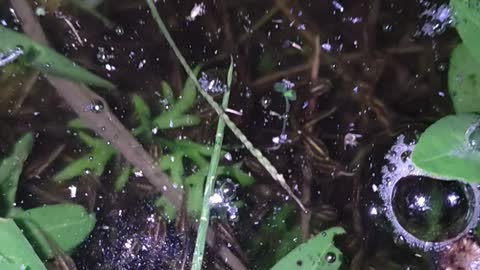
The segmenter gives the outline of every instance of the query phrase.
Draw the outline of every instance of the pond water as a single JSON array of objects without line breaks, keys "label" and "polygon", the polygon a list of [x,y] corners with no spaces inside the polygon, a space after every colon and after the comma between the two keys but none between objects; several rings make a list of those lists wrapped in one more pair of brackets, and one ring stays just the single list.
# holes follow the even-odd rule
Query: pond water
[{"label": "pond water", "polygon": [[[454,112],[446,84],[451,52],[459,42],[448,1],[403,0],[265,1],[238,0],[185,1],[154,1],[160,16],[181,53],[198,78],[200,94],[153,18],[146,0],[67,0],[11,1],[1,0],[0,5],[0,24],[42,42],[43,32],[51,48],[115,86],[112,90],[104,83],[90,79],[91,90],[79,85],[81,72],[60,66],[56,60],[42,60],[43,50],[31,49],[27,43],[0,46],[0,149],[3,157],[8,155],[20,137],[30,131],[33,136],[33,148],[21,172],[14,205],[25,210],[45,205],[76,203],[95,215],[95,224],[87,238],[69,251],[55,248],[55,256],[45,262],[52,269],[190,269],[194,252],[206,178],[216,136],[218,115],[203,95],[208,95],[221,105],[224,93],[231,88],[226,114],[257,150],[250,151],[228,125],[225,129],[217,180],[207,201],[211,207],[209,229],[203,262],[203,269],[269,269],[292,249],[323,230],[337,226],[347,231],[333,242],[342,252],[341,258],[332,253],[325,257],[329,264],[341,259],[342,269],[479,269],[480,249],[475,240],[480,198],[477,186],[456,181],[441,181],[422,173],[409,161],[416,139],[431,123]],[[231,61],[234,69],[231,87],[226,79]],[[287,186],[279,183],[273,168],[285,178]],[[268,159],[274,167],[265,169],[263,159]],[[256,159],[259,150],[266,158]]]}]

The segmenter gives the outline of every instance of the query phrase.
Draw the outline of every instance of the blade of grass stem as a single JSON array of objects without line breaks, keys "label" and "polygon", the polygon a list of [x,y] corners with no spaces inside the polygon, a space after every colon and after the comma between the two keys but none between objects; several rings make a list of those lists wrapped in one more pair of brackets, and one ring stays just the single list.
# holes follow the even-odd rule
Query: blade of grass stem
[{"label": "blade of grass stem", "polygon": [[[216,179],[217,171],[221,153],[224,134],[225,122],[223,118],[219,117],[215,139],[215,143],[209,167],[205,185],[204,192],[201,215],[192,262],[192,270],[201,270],[204,252],[206,237],[209,224],[210,210],[210,204],[209,200],[214,190],[214,184]],[[233,59],[232,59],[229,67],[227,83],[227,91],[223,94],[222,106],[224,109],[228,107],[228,102],[230,94],[231,80],[231,76],[233,69]]]},{"label": "blade of grass stem", "polygon": [[307,211],[306,209],[300,200],[293,192],[288,185],[283,175],[279,173],[270,161],[264,156],[260,150],[256,149],[239,128],[230,119],[218,103],[214,101],[212,97],[202,89],[197,79],[192,70],[179,50],[159,14],[154,4],[153,0],[145,0],[149,8],[156,23],[180,62],[186,72],[192,80],[202,96],[222,119],[224,120],[226,124],[234,134],[267,171],[271,175],[274,180],[278,181],[282,187],[297,203],[303,211]]}]

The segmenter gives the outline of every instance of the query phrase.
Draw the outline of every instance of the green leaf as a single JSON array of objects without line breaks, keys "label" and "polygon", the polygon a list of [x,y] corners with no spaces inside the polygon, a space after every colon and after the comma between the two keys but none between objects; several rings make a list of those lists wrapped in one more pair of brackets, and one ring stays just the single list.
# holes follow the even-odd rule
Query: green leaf
[{"label": "green leaf", "polygon": [[283,93],[284,97],[290,101],[294,101],[298,98],[297,97],[295,90],[291,89],[292,90],[289,90]]},{"label": "green leaf", "polygon": [[167,100],[169,105],[171,105],[175,103],[175,100],[172,88],[170,86],[167,82],[163,81],[161,83],[162,92],[162,96]]},{"label": "green leaf", "polygon": [[305,243],[300,245],[284,257],[271,268],[271,270],[292,270],[296,269],[307,270],[335,270],[340,268],[342,261],[342,253],[334,245],[334,236],[344,234],[345,230],[340,227],[333,227],[320,233]]},{"label": "green leaf", "polygon": [[14,31],[0,25],[0,40],[3,40],[0,44],[0,52],[7,52],[19,48],[23,51],[23,55],[18,58],[19,62],[27,66],[32,67],[42,72],[81,83],[111,89],[115,87],[112,83],[98,76],[79,66],[74,62],[53,50],[38,43],[23,34]]},{"label": "green leaf", "polygon": [[15,145],[13,151],[10,156],[2,160],[0,167],[0,194],[2,195],[0,198],[0,216],[4,217],[9,215],[14,205],[18,183],[20,175],[23,169],[23,165],[32,149],[33,143],[33,139],[32,134],[28,133],[21,138]]},{"label": "green leaf", "polygon": [[23,230],[25,235],[41,258],[44,259],[53,258],[55,254],[54,249],[58,248],[64,252],[69,253],[73,251],[79,244],[85,240],[93,229],[95,225],[96,220],[94,215],[88,213],[82,206],[74,204],[60,204],[56,205],[52,205],[30,209],[23,212],[14,217],[15,222]]},{"label": "green leaf", "polygon": [[480,50],[477,49],[480,45],[480,35],[478,34],[480,30],[480,0],[451,0],[450,5],[454,12],[455,26],[463,42],[468,49],[476,60],[476,61],[480,62]]},{"label": "green leaf", "polygon": [[274,87],[273,87],[276,92],[284,94],[282,93],[284,93],[289,90],[283,82],[278,82],[274,84]]},{"label": "green leaf", "polygon": [[412,160],[416,167],[434,177],[447,180],[457,180],[474,183],[480,183],[480,152],[478,146],[480,142],[480,138],[472,138],[478,135],[478,126],[479,116],[474,114],[460,114],[447,116],[439,120],[426,129],[416,145],[412,154]]},{"label": "green leaf", "polygon": [[119,192],[126,186],[129,179],[129,177],[132,171],[132,167],[126,165],[122,167],[120,173],[117,177],[114,183],[114,190],[115,192]]},{"label": "green leaf", "polygon": [[6,269],[18,270],[22,269],[35,270],[45,270],[47,269],[34,251],[32,247],[13,220],[0,218],[0,242],[2,243],[0,246],[0,269]]},{"label": "green leaf", "polygon": [[480,65],[471,55],[464,44],[459,44],[454,50],[450,59],[450,65],[448,73],[448,88],[456,113],[480,112]]},{"label": "green leaf", "polygon": [[61,182],[83,175],[88,171],[92,171],[95,175],[100,176],[102,175],[108,162],[111,160],[116,153],[115,149],[109,144],[106,143],[103,139],[99,138],[94,138],[90,136],[83,132],[79,132],[79,136],[83,143],[91,147],[92,147],[92,151],[86,155],[78,159],[71,163],[66,167],[61,170],[61,171],[54,175],[53,180]]}]

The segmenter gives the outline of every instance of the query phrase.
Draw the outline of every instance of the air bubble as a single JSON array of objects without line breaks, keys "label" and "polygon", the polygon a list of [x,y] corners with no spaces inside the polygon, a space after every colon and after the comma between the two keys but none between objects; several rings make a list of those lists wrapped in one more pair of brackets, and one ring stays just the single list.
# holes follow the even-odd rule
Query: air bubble
[{"label": "air bubble", "polygon": [[104,105],[102,101],[100,100],[95,100],[90,104],[86,105],[85,110],[86,112],[90,112],[99,113],[103,111],[104,109]]},{"label": "air bubble", "polygon": [[260,103],[264,109],[266,109],[270,106],[271,102],[271,98],[267,96],[263,96],[260,101]]},{"label": "air bubble", "polygon": [[117,25],[114,30],[116,35],[118,36],[122,36],[124,34],[124,30],[123,27],[122,27],[118,25]]},{"label": "air bubble", "polygon": [[336,255],[332,252],[328,252],[325,256],[325,261],[328,263],[334,263],[336,260]]}]

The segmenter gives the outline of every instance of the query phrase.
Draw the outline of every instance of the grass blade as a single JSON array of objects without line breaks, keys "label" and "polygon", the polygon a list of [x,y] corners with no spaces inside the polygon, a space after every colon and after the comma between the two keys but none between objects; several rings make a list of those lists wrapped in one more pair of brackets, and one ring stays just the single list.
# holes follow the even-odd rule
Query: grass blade
[{"label": "grass blade", "polygon": [[[224,134],[225,122],[223,118],[219,117],[215,139],[215,143],[209,167],[205,185],[204,192],[201,215],[200,220],[192,263],[192,270],[201,270],[204,252],[204,250],[210,214],[210,207],[209,200],[214,190],[214,186],[220,157]],[[233,69],[233,61],[232,59],[229,69],[227,83],[227,90],[224,94],[222,102],[222,106],[224,109],[228,106],[228,102],[230,94],[231,80]]]}]

